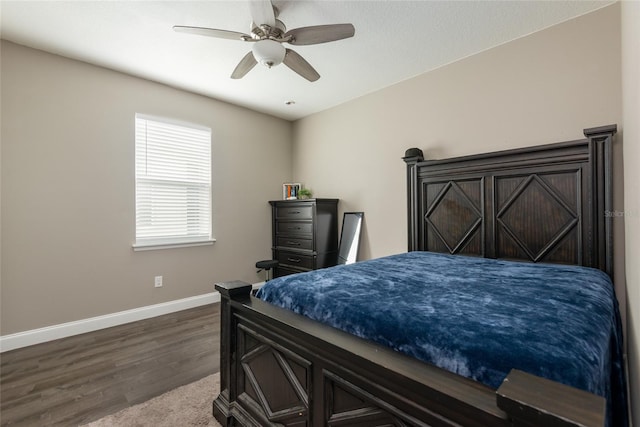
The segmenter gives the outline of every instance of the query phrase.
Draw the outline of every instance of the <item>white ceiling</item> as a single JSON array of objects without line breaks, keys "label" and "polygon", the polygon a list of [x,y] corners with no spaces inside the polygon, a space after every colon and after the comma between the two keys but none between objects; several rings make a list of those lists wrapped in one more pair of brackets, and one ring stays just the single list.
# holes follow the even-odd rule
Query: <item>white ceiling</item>
[{"label": "white ceiling", "polygon": [[[605,6],[612,1],[379,1],[273,0],[287,29],[320,24],[351,23],[357,28],[354,38],[312,46],[290,46],[316,68],[322,78],[312,84],[283,65],[269,69],[258,65],[240,81],[228,78],[236,65],[251,48],[249,43],[178,33],[172,30],[173,25],[200,26],[248,33],[251,20],[247,0],[218,1],[0,1],[0,7],[1,38],[20,44],[106,67],[212,97],[290,120],[294,120],[334,106],[479,52]],[[293,99],[295,105],[284,105]]]}]

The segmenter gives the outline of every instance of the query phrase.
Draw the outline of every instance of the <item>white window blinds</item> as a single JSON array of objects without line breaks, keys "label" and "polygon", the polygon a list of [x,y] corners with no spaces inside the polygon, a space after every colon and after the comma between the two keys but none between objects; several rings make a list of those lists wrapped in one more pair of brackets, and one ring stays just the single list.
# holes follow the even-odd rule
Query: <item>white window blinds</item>
[{"label": "white window blinds", "polygon": [[134,247],[159,246],[206,243],[212,241],[211,228],[211,132],[209,128],[136,114],[135,148],[136,184],[136,233]]}]

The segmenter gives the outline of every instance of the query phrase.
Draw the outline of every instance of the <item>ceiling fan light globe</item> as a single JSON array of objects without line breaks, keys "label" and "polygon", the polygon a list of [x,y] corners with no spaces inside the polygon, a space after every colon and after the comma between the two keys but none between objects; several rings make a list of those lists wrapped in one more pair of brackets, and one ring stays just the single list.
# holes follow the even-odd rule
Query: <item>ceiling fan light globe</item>
[{"label": "ceiling fan light globe", "polygon": [[285,57],[286,49],[279,43],[273,40],[261,40],[253,44],[252,51],[257,62],[269,68],[276,66],[282,63]]}]

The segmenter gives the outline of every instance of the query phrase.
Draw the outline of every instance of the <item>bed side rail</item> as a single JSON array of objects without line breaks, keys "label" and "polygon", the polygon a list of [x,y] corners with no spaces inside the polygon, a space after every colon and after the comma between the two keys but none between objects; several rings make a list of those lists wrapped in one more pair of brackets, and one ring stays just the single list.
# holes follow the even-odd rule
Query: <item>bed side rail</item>
[{"label": "bed side rail", "polygon": [[515,426],[569,426],[600,427],[605,423],[606,404],[604,398],[566,385],[513,369],[505,379],[496,392],[498,407],[507,413]]}]

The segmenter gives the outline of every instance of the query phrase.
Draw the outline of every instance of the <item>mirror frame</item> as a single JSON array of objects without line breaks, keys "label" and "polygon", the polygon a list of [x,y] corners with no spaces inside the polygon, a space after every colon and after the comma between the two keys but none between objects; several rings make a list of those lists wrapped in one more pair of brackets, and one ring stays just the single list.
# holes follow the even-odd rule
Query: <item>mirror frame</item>
[{"label": "mirror frame", "polygon": [[[343,216],[342,227],[340,235],[340,240],[338,248],[337,261],[337,265],[343,265],[357,262],[360,240],[362,232],[364,216],[364,212],[344,212]],[[346,244],[344,235],[345,231],[345,224],[349,216],[355,217],[357,222],[357,228],[354,232],[354,234],[350,240],[350,247],[348,248],[346,257],[342,256],[345,250],[342,244]]]}]

